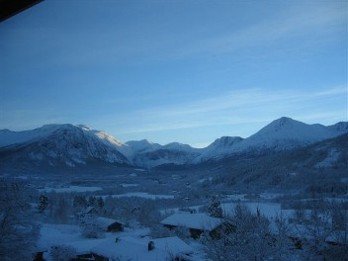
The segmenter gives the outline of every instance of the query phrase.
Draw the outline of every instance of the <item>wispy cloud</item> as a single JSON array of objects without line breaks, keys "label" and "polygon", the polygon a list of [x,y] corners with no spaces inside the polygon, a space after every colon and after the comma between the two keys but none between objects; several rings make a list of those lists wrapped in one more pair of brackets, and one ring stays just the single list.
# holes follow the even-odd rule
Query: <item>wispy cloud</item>
[{"label": "wispy cloud", "polygon": [[[108,124],[110,129],[116,128],[118,134],[135,134],[154,133],[187,129],[196,129],[205,127],[232,126],[237,126],[249,124],[264,124],[282,116],[288,116],[311,123],[331,123],[334,121],[345,120],[347,109],[344,103],[344,96],[348,94],[345,85],[324,89],[319,89],[315,91],[282,90],[276,91],[253,88],[240,90],[229,92],[212,97],[179,104],[149,108],[145,110],[139,110],[130,112],[123,118],[126,122],[114,124]],[[325,105],[325,101],[332,100],[337,106],[329,106],[329,110]],[[234,133],[232,134],[245,136],[251,134],[251,129],[249,133]],[[231,135],[231,133],[225,133],[225,135]],[[317,105],[322,103],[322,107]],[[140,119],[136,122],[134,119]],[[108,118],[113,116],[105,116]]]},{"label": "wispy cloud", "polygon": [[147,117],[155,116],[156,118],[160,116],[168,117],[173,116],[196,114],[241,108],[246,108],[252,106],[258,107],[275,102],[289,103],[309,101],[319,97],[343,95],[347,95],[347,88],[343,85],[324,90],[319,90],[315,92],[311,91],[287,90],[270,90],[258,88],[243,89],[229,92],[208,98],[199,100],[195,100],[189,103],[184,103],[166,107],[155,107],[145,110],[137,111],[137,113]]}]

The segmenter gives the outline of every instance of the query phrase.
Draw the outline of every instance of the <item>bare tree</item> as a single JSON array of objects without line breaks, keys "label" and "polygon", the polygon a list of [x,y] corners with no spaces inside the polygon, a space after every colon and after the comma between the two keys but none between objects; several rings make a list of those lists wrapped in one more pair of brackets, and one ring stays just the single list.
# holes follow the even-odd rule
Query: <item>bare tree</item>
[{"label": "bare tree", "polygon": [[101,229],[97,223],[97,221],[95,215],[91,214],[87,214],[80,216],[79,223],[79,227],[80,225],[82,235],[87,238],[99,238],[103,237],[104,234],[102,228]]},{"label": "bare tree", "polygon": [[334,202],[329,205],[331,215],[332,223],[332,237],[335,241],[343,244],[346,245],[348,244],[348,204],[347,204],[343,202]]},{"label": "bare tree", "polygon": [[209,215],[213,217],[222,218],[223,216],[223,209],[222,211],[220,200],[219,201],[218,197],[215,196],[211,198],[211,201],[208,207],[208,211]]},{"label": "bare tree", "polygon": [[291,249],[293,244],[290,239],[289,237],[290,231],[286,218],[281,214],[276,217],[275,222],[275,231],[273,231],[274,239],[274,243],[273,248],[274,252],[273,257],[277,260],[284,260],[288,259],[291,255],[290,250]]},{"label": "bare tree", "polygon": [[9,180],[1,179],[0,182],[0,260],[30,260],[37,240],[39,235],[39,226],[32,220],[36,220],[33,217],[34,213],[30,207],[29,196],[30,190],[24,183],[13,180]]},{"label": "bare tree", "polygon": [[216,260],[263,260],[272,258],[275,254],[276,245],[274,242],[275,239],[272,235],[269,227],[269,223],[268,219],[260,214],[253,214],[244,206],[237,204],[234,215],[226,219],[225,221],[233,225],[235,228],[233,232],[229,231],[223,231],[219,239],[213,239],[208,236],[205,237],[206,252],[209,258]]}]

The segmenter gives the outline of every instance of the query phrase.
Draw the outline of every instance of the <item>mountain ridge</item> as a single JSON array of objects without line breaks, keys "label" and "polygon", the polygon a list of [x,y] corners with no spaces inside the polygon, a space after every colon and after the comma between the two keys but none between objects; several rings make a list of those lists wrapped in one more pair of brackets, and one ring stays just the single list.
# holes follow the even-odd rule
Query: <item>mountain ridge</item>
[{"label": "mountain ridge", "polygon": [[[277,151],[288,150],[312,144],[316,142],[336,137],[343,134],[348,133],[348,122],[340,122],[327,126],[319,124],[308,124],[286,117],[282,117],[273,121],[254,134],[246,138],[226,136],[220,137],[204,148],[194,148],[187,144],[173,142],[163,145],[146,140],[130,141],[123,143],[113,136],[103,131],[94,130],[84,125],[60,124],[50,124],[31,130],[16,132],[5,129],[0,131],[0,149],[4,152],[14,150],[23,155],[19,158],[31,159],[39,162],[41,157],[49,160],[55,166],[55,154],[63,162],[72,167],[81,164],[85,164],[90,159],[100,160],[108,163],[127,164],[141,167],[150,168],[165,164],[183,165],[188,164],[198,164],[205,161],[218,160],[233,154],[253,152],[261,152],[265,150],[272,150]],[[33,150],[29,151],[28,146]]]}]

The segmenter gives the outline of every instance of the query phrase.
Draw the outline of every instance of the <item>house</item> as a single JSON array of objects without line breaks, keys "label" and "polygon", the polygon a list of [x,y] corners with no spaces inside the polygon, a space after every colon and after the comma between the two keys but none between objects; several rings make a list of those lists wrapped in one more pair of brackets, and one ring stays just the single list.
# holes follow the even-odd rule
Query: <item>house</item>
[{"label": "house", "polygon": [[92,252],[85,252],[87,253],[82,253],[77,255],[75,258],[71,259],[71,261],[109,261],[109,258],[106,257]]},{"label": "house", "polygon": [[219,237],[221,229],[226,225],[221,218],[217,218],[211,217],[204,213],[189,213],[179,212],[181,213],[176,213],[168,217],[161,221],[161,224],[171,230],[180,227],[187,228],[189,231],[192,238],[196,239],[200,237],[202,233],[206,232],[210,234],[210,236],[215,237]]},{"label": "house", "polygon": [[[168,260],[171,258],[176,258],[179,260],[189,260],[189,256],[194,253],[194,249],[177,237],[170,237],[150,239],[127,237],[123,237],[116,241],[108,240],[101,243],[92,248],[90,254],[92,256],[98,255],[99,258],[108,258],[106,259],[94,259],[100,261],[116,259],[122,256],[123,259],[128,260]],[[76,259],[80,261],[84,259]],[[93,258],[88,260],[94,260]]]},{"label": "house", "polygon": [[108,232],[120,232],[124,230],[124,224],[116,220],[109,218],[101,217],[97,217],[96,219],[97,225],[105,231]]},{"label": "house", "polygon": [[154,247],[154,249],[160,249],[166,251],[167,251],[174,256],[179,257],[183,258],[179,260],[183,260],[184,256],[187,256],[191,255],[194,252],[192,247],[187,244],[179,238],[175,236],[173,237],[168,237],[153,239],[152,240]]}]

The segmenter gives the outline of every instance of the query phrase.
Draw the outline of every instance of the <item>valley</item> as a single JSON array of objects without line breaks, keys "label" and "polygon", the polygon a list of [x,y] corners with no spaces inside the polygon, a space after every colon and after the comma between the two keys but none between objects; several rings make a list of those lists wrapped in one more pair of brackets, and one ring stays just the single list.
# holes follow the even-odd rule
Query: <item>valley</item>
[{"label": "valley", "polygon": [[[272,241],[259,242],[256,237],[265,232],[275,242],[260,258],[283,255],[291,259],[323,258],[332,257],[332,250],[341,258],[346,246],[348,199],[347,184],[348,134],[347,123],[340,123],[329,127],[308,125],[284,117],[271,123],[254,135],[246,139],[225,137],[218,139],[206,148],[200,149],[176,143],[165,145],[154,144],[147,141],[122,143],[110,135],[84,127],[69,125],[46,126],[41,129],[19,133],[0,130],[0,140],[3,145],[0,149],[1,165],[2,198],[13,196],[22,198],[27,205],[26,213],[35,219],[27,223],[36,228],[37,241],[36,248],[30,250],[38,261],[41,256],[46,260],[81,260],[85,257],[103,260],[141,260],[175,260],[217,260],[216,251],[221,251],[226,239],[238,242],[246,236],[256,251],[243,252],[243,246],[236,249],[230,249],[222,256],[234,259],[236,251],[248,255],[261,255],[260,248]],[[244,234],[238,228],[249,229],[249,222],[255,223],[259,233]],[[109,231],[106,226],[116,222],[123,228],[119,231]],[[173,222],[169,227],[164,223],[167,217]],[[150,242],[154,242],[154,250],[148,250]],[[19,196],[13,186],[22,188]],[[210,228],[209,222],[220,224]],[[246,146],[237,145],[245,141]],[[338,228],[334,227],[334,222],[338,222]]]}]

